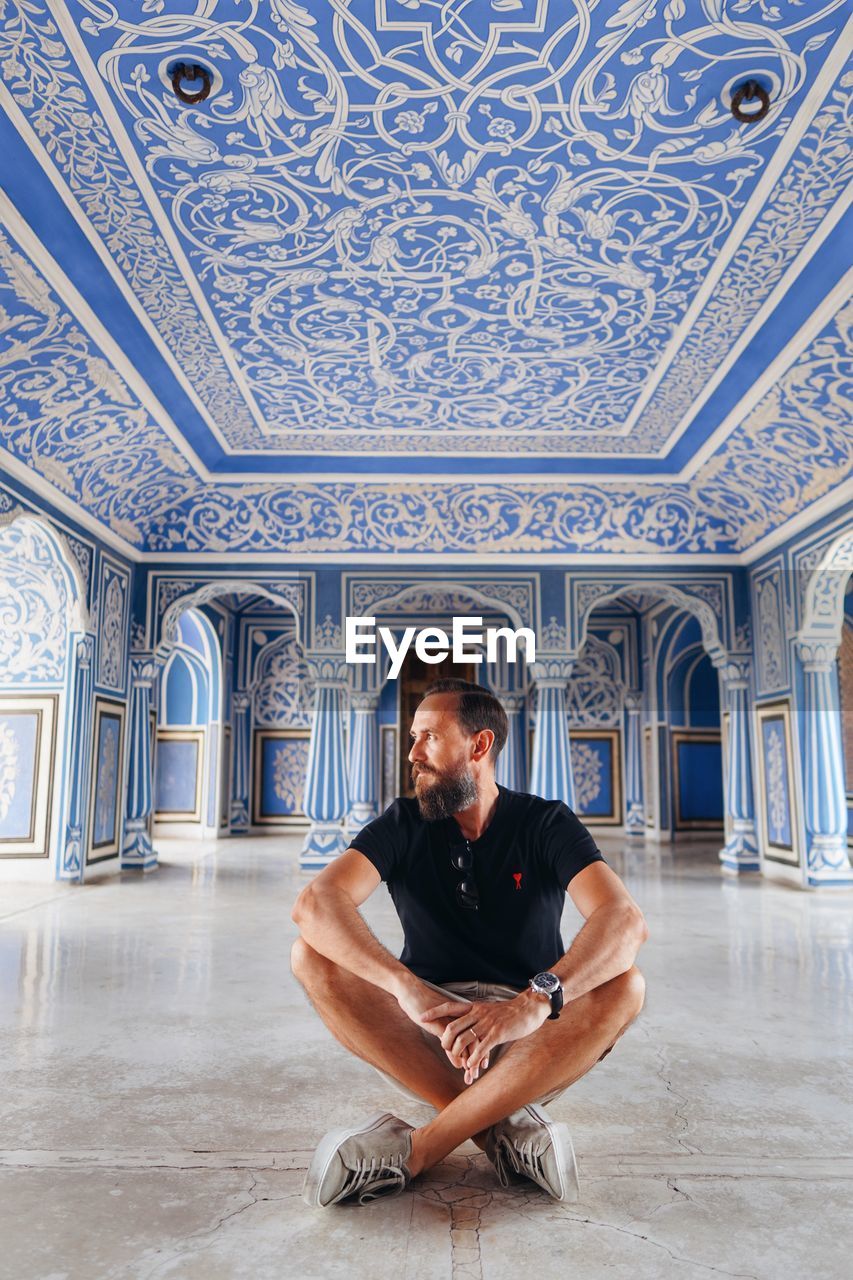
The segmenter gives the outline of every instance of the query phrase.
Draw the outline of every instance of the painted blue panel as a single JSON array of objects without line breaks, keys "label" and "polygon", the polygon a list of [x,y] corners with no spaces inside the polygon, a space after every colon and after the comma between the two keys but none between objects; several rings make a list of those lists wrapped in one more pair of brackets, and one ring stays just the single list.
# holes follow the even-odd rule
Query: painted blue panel
[{"label": "painted blue panel", "polygon": [[613,740],[572,735],[570,743],[576,807],[585,818],[610,817],[613,812],[612,766]]},{"label": "painted blue panel", "polygon": [[158,742],[157,755],[157,771],[155,783],[155,807],[158,812],[194,814],[197,786],[197,773],[199,766],[198,741],[174,741],[162,739]]},{"label": "painted blue panel", "polygon": [[270,817],[291,815],[302,811],[304,787],[307,769],[309,739],[280,739],[264,738],[262,742],[261,767],[261,817]]},{"label": "painted blue panel", "polygon": [[676,743],[679,793],[679,814],[682,822],[723,822],[723,802],[721,748],[719,743],[681,741]]},{"label": "painted blue panel", "polygon": [[30,840],[33,836],[33,802],[40,716],[35,712],[6,712],[0,716],[0,840]]},{"label": "painted blue panel", "polygon": [[764,821],[769,843],[780,848],[792,849],[792,836],[790,816],[790,783],[785,738],[785,724],[781,716],[767,716],[761,723],[763,744],[765,808]]},{"label": "painted blue panel", "polygon": [[94,849],[114,843],[116,836],[121,740],[121,721],[118,715],[105,711],[99,719],[99,738],[97,746],[95,776],[96,784],[92,845]]},{"label": "painted blue panel", "polygon": [[689,701],[689,722],[692,727],[701,728],[720,728],[719,677],[708,656],[706,654],[693,672],[688,685]]},{"label": "painted blue panel", "polygon": [[164,725],[181,726],[190,726],[194,724],[194,705],[196,686],[193,672],[187,659],[183,654],[177,653],[169,665],[165,683],[164,713],[162,717]]}]

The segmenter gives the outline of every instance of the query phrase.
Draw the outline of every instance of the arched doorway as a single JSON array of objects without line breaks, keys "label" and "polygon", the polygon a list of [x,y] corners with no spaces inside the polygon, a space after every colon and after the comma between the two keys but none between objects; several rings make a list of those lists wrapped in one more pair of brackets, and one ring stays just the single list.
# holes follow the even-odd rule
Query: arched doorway
[{"label": "arched doorway", "polygon": [[[156,697],[159,722],[154,770],[159,835],[200,834],[208,838],[232,834],[270,834],[309,822],[301,807],[310,722],[311,687],[303,670],[300,615],[288,595],[254,582],[229,579],[191,589],[167,605],[160,627],[161,639],[155,654],[160,668]],[[169,810],[162,809],[161,787],[168,783],[168,771],[163,761],[164,744],[173,757],[185,757],[182,805],[186,821],[177,827]]]},{"label": "arched doorway", "polygon": [[219,638],[210,619],[198,608],[187,608],[178,619],[177,636],[162,671],[159,712],[153,768],[155,836],[173,834],[203,838],[216,835],[218,824],[218,802],[222,749],[222,654]]},{"label": "arched doorway", "polygon": [[[90,773],[91,668],[93,651],[85,589],[76,562],[62,535],[42,519],[18,513],[0,523],[0,866],[5,874],[25,873],[27,878],[83,878],[86,864],[96,859],[98,852],[92,845],[86,787]],[[121,743],[119,738],[103,812],[111,821],[110,836],[117,856],[121,817]]]},{"label": "arched doorway", "polygon": [[[726,726],[721,706],[720,669],[725,659],[716,618],[705,602],[666,585],[648,581],[604,591],[582,618],[581,635],[584,641],[569,684],[570,730],[578,812],[592,829],[625,830],[627,834],[680,843],[700,836],[712,839],[724,831],[726,786],[724,762]],[[584,782],[583,795],[577,790],[577,778]]]}]

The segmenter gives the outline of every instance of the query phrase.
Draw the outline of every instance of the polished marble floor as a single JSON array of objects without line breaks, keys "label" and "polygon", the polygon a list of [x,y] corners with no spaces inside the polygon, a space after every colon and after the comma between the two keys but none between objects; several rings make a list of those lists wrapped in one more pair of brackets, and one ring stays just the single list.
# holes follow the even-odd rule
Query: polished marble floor
[{"label": "polished marble floor", "polygon": [[[501,1191],[486,1160],[467,1145],[394,1201],[315,1212],[303,1207],[299,1192],[311,1149],[325,1130],[387,1108],[414,1122],[429,1115],[392,1094],[375,1074],[335,1045],[289,975],[290,906],[301,883],[297,839],[265,838],[205,844],[163,841],[158,872],[107,877],[82,887],[0,882],[0,1271],[3,1280],[286,1280],[290,1277],[392,1280],[495,1280],[522,1275],[620,1280],[677,1280],[722,1276],[775,1280],[847,1277],[851,1255],[853,895],[815,897],[765,882],[722,879],[709,846],[607,852],[646,911],[651,933],[640,962],[648,981],[647,1008],[613,1053],[551,1108],[573,1133],[582,1179],[581,1202],[559,1206],[536,1188]],[[371,926],[393,948],[400,931],[382,888],[366,906]],[[568,902],[565,935],[579,924]]]}]

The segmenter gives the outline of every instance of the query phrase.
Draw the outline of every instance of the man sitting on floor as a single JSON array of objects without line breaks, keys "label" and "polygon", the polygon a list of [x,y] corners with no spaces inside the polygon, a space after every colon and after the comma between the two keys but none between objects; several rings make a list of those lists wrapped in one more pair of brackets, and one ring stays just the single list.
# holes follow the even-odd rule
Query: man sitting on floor
[{"label": "man sitting on floor", "polygon": [[[309,1205],[322,1207],[352,1198],[360,1203],[403,1190],[410,1180],[471,1138],[485,1150],[504,1186],[514,1173],[534,1180],[559,1201],[577,1198],[577,1173],[567,1126],[553,1121],[541,1104],[553,1100],[606,1055],[643,1007],[644,982],[633,961],[648,932],[641,912],[617,875],[606,865],[590,834],[566,805],[497,786],[494,763],[507,738],[507,718],[499,700],[482,686],[447,678],[430,686],[413,717],[410,755],[417,799],[398,799],[300,893],[292,913],[301,933],[292,950],[293,971],[331,1032],[346,1048],[369,1063],[410,1098],[429,1101],[439,1114],[417,1129],[389,1113],[324,1137],[315,1153],[302,1194]],[[404,931],[405,947],[398,961],[376,940],[357,909],[385,879]],[[566,890],[586,921],[565,955],[559,927]]]}]

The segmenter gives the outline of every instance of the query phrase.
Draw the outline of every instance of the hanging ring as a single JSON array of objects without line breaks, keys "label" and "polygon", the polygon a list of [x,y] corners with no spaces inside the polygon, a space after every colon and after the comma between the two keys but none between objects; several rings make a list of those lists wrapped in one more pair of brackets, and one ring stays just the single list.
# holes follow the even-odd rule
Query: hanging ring
[{"label": "hanging ring", "polygon": [[[736,120],[742,123],[750,123],[762,120],[768,113],[771,105],[769,92],[758,81],[750,79],[740,85],[732,94],[730,108],[732,114]],[[761,102],[759,109],[752,111],[743,111],[740,106],[744,102],[750,102],[757,99]]]},{"label": "hanging ring", "polygon": [[[174,93],[179,100],[187,104],[194,105],[204,101],[210,94],[212,81],[210,72],[204,67],[198,64],[187,64],[179,61],[171,70],[171,82]],[[199,90],[189,92],[182,87],[183,80],[194,81],[201,79],[202,85]]]}]

